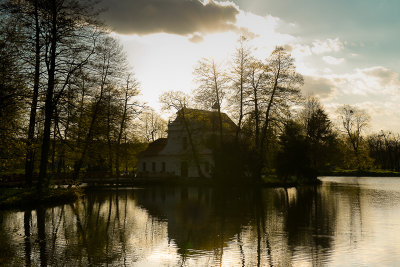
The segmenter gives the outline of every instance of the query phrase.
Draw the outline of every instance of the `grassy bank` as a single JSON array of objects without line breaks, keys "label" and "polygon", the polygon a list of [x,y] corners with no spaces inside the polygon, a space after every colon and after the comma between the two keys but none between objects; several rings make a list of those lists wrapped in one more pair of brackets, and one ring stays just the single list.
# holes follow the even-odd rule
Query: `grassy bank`
[{"label": "grassy bank", "polygon": [[0,188],[0,209],[32,209],[40,205],[47,206],[52,206],[69,203],[73,202],[77,200],[81,194],[80,189],[74,188],[64,188],[50,189],[40,195],[38,195],[35,189],[6,188]]},{"label": "grassy bank", "polygon": [[371,169],[373,170],[346,170],[338,169],[333,171],[321,174],[321,176],[348,176],[361,177],[359,176],[368,177],[400,177],[400,172],[391,171],[387,170]]}]

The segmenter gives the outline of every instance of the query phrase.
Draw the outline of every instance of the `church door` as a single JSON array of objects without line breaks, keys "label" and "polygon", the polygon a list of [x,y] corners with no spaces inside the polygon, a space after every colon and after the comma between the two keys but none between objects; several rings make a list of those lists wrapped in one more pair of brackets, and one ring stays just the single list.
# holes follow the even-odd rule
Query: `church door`
[{"label": "church door", "polygon": [[188,177],[188,163],[186,161],[182,161],[184,162],[181,162],[181,177]]}]

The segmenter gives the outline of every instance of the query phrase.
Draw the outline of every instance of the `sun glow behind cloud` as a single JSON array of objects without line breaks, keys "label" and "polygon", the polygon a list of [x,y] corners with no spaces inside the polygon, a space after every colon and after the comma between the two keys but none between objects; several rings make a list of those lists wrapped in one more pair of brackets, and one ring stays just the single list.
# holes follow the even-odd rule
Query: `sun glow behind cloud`
[{"label": "sun glow behind cloud", "polygon": [[[160,111],[159,97],[163,92],[171,90],[179,90],[189,93],[196,86],[193,82],[193,70],[198,60],[203,57],[215,59],[218,63],[224,63],[228,65],[232,54],[236,48],[238,39],[242,35],[246,36],[250,47],[255,48],[254,55],[263,61],[271,53],[275,46],[281,45],[289,49],[295,59],[298,72],[306,76],[303,92],[315,94],[321,98],[328,109],[333,112],[338,105],[347,103],[368,107],[367,103],[373,103],[380,110],[380,114],[394,114],[399,107],[394,96],[400,92],[400,84],[398,73],[385,67],[371,63],[369,66],[352,67],[362,57],[355,48],[358,44],[350,43],[336,36],[309,40],[296,35],[287,33],[284,29],[300,29],[301,25],[291,22],[289,23],[271,15],[262,16],[240,10],[239,7],[228,2],[224,2],[225,6],[230,5],[238,10],[233,25],[229,30],[209,32],[203,31],[182,34],[166,33],[156,33],[144,35],[128,35],[116,34],[120,39],[127,52],[128,59],[134,68],[137,77],[141,84],[143,101]],[[378,114],[371,114],[374,128],[391,129],[400,129],[400,124],[392,121],[388,123],[379,118]],[[217,6],[221,3],[214,1]]]},{"label": "sun glow behind cloud", "polygon": [[131,35],[115,34],[121,41],[127,52],[128,59],[134,67],[135,72],[142,85],[142,95],[145,102],[157,109],[159,108],[158,97],[161,93],[170,90],[180,90],[189,93],[195,86],[192,81],[193,79],[193,70],[198,60],[203,57],[215,59],[218,62],[228,64],[231,56],[237,46],[237,42],[242,34],[248,37],[250,46],[256,48],[255,52],[255,56],[261,59],[267,58],[276,45],[282,45],[295,42],[296,38],[290,35],[277,32],[280,20],[277,18],[270,16],[261,17],[247,12],[240,12],[238,16],[236,25],[239,30],[230,31],[215,33],[204,35],[197,35],[202,39],[198,42],[192,42],[193,35],[189,36],[163,33],[151,34],[143,36]]}]

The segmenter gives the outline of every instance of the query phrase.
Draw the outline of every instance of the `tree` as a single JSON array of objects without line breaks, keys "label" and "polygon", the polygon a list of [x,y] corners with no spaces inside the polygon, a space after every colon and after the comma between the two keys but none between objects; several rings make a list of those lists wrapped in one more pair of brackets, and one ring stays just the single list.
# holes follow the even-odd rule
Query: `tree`
[{"label": "tree", "polygon": [[311,179],[316,179],[316,175],[314,171],[311,167],[311,164],[308,152],[308,147],[302,126],[294,121],[288,121],[284,127],[283,131],[279,138],[280,150],[278,151],[276,160],[277,162],[277,172],[278,176],[282,178],[286,182],[288,178],[295,176],[299,181],[303,181]]},{"label": "tree", "polygon": [[[2,6],[12,20],[19,23],[21,25],[20,32],[22,38],[18,43],[20,50],[18,61],[21,63],[19,69],[27,74],[25,78],[27,85],[32,87],[32,91],[29,94],[30,110],[28,132],[26,142],[25,177],[25,183],[29,188],[32,184],[32,178],[34,166],[35,140],[34,141],[37,108],[38,102],[41,65],[41,50],[43,43],[41,37],[43,26],[41,25],[40,16],[43,12],[44,1],[36,0],[16,2],[18,1],[5,1]],[[30,68],[34,69],[32,75]]]},{"label": "tree", "polygon": [[400,135],[391,132],[385,131],[378,132],[380,133],[370,135],[367,139],[369,151],[369,155],[374,159],[375,167],[394,171],[400,171]]},{"label": "tree", "polygon": [[249,71],[251,71],[250,65],[251,61],[250,49],[246,45],[246,38],[242,36],[239,40],[239,46],[236,50],[233,56],[233,63],[231,67],[230,73],[231,87],[231,94],[230,99],[234,109],[239,109],[238,114],[238,123],[236,133],[236,143],[238,140],[239,134],[241,130],[243,121],[245,114],[245,105],[248,89],[250,87],[249,80]]},{"label": "tree", "polygon": [[317,171],[321,171],[328,166],[325,165],[334,160],[336,155],[339,153],[337,143],[337,138],[336,134],[333,130],[332,122],[329,120],[328,116],[319,101],[317,97],[308,97],[305,103],[304,110],[300,113],[300,118],[305,131],[306,140],[308,145],[308,152],[312,168]]},{"label": "tree", "polygon": [[153,142],[158,139],[166,137],[167,126],[167,122],[153,109],[151,108],[147,108],[142,113],[140,117],[140,119],[139,130],[137,134],[143,138],[146,142]]},{"label": "tree", "polygon": [[[72,74],[86,63],[92,51],[90,47],[96,34],[93,25],[97,24],[94,19],[96,14],[91,3],[86,2],[66,1],[57,1],[34,1],[35,48],[35,69],[40,68],[37,63],[38,54],[37,45],[37,36],[39,31],[44,45],[44,53],[41,59],[45,66],[45,76],[47,88],[45,93],[44,114],[44,121],[41,148],[41,156],[39,172],[38,189],[40,193],[45,182],[48,182],[47,170],[50,148],[50,137],[54,112],[60,99],[63,95]],[[35,70],[34,86],[31,109],[34,114],[35,106],[35,92],[37,84],[37,73]],[[17,7],[23,7],[31,1],[14,2]],[[27,162],[28,177],[29,175],[29,162]],[[29,12],[24,12],[22,16],[29,15]],[[32,135],[32,127],[29,134],[31,138]]]},{"label": "tree", "polygon": [[267,76],[266,74],[268,67],[256,58],[252,57],[249,63],[248,77],[249,83],[248,92],[246,93],[247,97],[245,104],[248,110],[250,117],[248,120],[254,139],[253,143],[254,147],[259,147],[260,143],[260,131],[262,115],[262,109],[264,101],[263,100],[264,95],[262,89],[266,87]]},{"label": "tree", "polygon": [[195,80],[198,85],[197,89],[193,92],[195,97],[195,101],[204,109],[209,110],[216,109],[218,114],[219,124],[219,130],[220,144],[222,147],[223,139],[223,123],[222,119],[221,110],[222,103],[226,93],[226,88],[228,84],[228,80],[226,74],[221,70],[221,66],[215,63],[213,59],[202,58],[198,63],[198,64],[194,71],[195,76]]},{"label": "tree", "polygon": [[[110,133],[109,106],[111,102],[111,99],[106,100],[106,92],[109,92],[114,86],[116,76],[120,75],[121,71],[125,71],[126,66],[123,59],[125,58],[121,45],[116,40],[109,36],[104,36],[96,46],[95,53],[93,56],[91,64],[91,74],[94,79],[94,83],[93,85],[95,94],[92,99],[89,123],[80,155],[74,164],[74,170],[73,179],[77,180],[87,154],[89,148],[92,143],[95,133],[98,121],[100,116],[105,116],[107,121],[105,135],[109,142],[109,146],[111,146]],[[109,155],[111,152],[111,147],[109,147]],[[105,109],[106,114],[102,113]]]},{"label": "tree", "polygon": [[363,110],[353,106],[348,105],[344,105],[338,108],[337,112],[339,116],[342,127],[342,129],[347,136],[349,142],[352,148],[354,155],[356,159],[357,168],[361,170],[361,164],[360,149],[363,138],[362,133],[368,126],[370,118],[368,114]]},{"label": "tree", "polygon": [[13,168],[21,168],[17,164],[23,156],[24,146],[22,140],[24,135],[23,131],[24,113],[25,107],[23,99],[26,92],[26,87],[25,78],[20,68],[21,62],[19,56],[21,51],[19,45],[23,37],[14,21],[3,17],[0,20],[0,43],[0,172]]},{"label": "tree", "polygon": [[135,113],[139,113],[132,107],[139,105],[135,102],[131,102],[134,100],[132,98],[138,95],[139,91],[138,89],[139,85],[138,81],[134,78],[132,74],[128,74],[126,78],[126,85],[123,92],[123,104],[122,115],[120,119],[120,125],[116,145],[116,150],[115,154],[116,154],[115,166],[117,177],[121,176],[120,175],[120,153],[121,141],[126,129],[127,122],[130,120]]},{"label": "tree", "polygon": [[260,177],[261,171],[265,163],[265,152],[268,146],[267,134],[270,126],[271,126],[271,115],[275,110],[276,114],[281,113],[288,107],[288,103],[299,97],[300,93],[299,89],[303,84],[303,77],[296,72],[296,68],[294,64],[294,60],[289,53],[282,47],[276,47],[268,59],[266,67],[266,81],[264,86],[261,91],[266,102],[265,103],[266,107],[264,111],[263,123],[261,129],[260,144],[257,149],[257,153],[259,157],[259,166],[255,176]]}]

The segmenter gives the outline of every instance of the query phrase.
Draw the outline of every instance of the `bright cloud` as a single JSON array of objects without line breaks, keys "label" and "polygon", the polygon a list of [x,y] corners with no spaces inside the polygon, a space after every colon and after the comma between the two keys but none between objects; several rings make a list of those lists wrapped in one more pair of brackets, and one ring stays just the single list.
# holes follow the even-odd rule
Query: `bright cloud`
[{"label": "bright cloud", "polygon": [[364,96],[371,95],[397,95],[400,91],[400,87],[399,74],[391,70],[381,66],[370,67],[372,68],[357,69],[351,73],[340,75],[331,75],[331,79],[335,83],[337,88],[340,88],[343,93],[346,94],[360,95]]},{"label": "bright cloud", "polygon": [[275,46],[279,45],[283,45],[296,42],[297,38],[293,35],[281,33],[278,30],[280,24],[284,23],[279,18],[268,15],[269,16],[259,16],[252,13],[246,12],[241,11],[238,15],[236,24],[241,31],[236,32],[241,35],[244,34],[245,36],[251,33],[249,40],[250,47],[251,46],[258,49],[255,52],[255,56],[261,59],[265,59],[273,50]]},{"label": "bright cloud", "polygon": [[322,60],[329,64],[333,65],[337,65],[342,63],[346,60],[343,58],[338,58],[330,56],[323,56]]},{"label": "bright cloud", "polygon": [[326,74],[319,76],[305,76],[305,84],[303,88],[303,93],[310,93],[319,96],[332,119],[336,119],[336,111],[338,107],[344,104],[348,104],[355,105],[367,111],[371,118],[371,125],[374,132],[376,129],[391,130],[400,130],[400,121],[387,118],[396,118],[400,109],[400,85],[399,74],[394,71],[382,66],[375,66],[373,67],[356,69],[349,73],[340,75],[336,74]]},{"label": "bright cloud", "polygon": [[331,52],[337,52],[344,49],[344,43],[337,38],[333,39],[328,39],[323,41],[319,40],[315,40],[312,44],[312,48],[311,49],[313,53],[317,54],[321,54]]}]

